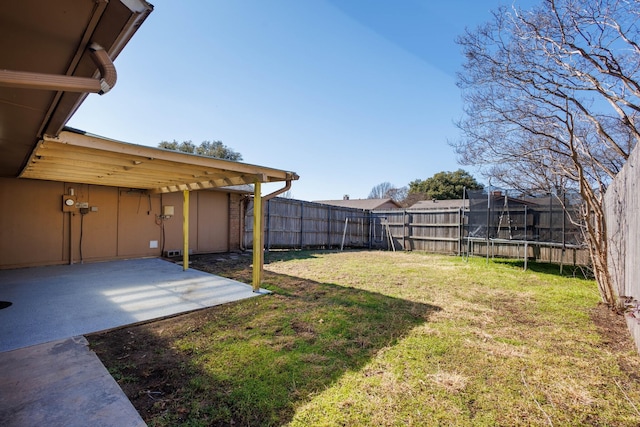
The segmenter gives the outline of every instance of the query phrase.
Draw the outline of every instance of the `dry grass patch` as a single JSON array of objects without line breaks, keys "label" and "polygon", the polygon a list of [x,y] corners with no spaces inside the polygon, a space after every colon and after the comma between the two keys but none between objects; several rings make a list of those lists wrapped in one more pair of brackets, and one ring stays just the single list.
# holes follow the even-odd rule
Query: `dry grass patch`
[{"label": "dry grass patch", "polygon": [[466,385],[468,380],[466,377],[455,372],[445,372],[441,371],[434,374],[430,374],[429,376],[432,381],[441,387],[442,387],[448,392],[454,394],[463,391]]}]

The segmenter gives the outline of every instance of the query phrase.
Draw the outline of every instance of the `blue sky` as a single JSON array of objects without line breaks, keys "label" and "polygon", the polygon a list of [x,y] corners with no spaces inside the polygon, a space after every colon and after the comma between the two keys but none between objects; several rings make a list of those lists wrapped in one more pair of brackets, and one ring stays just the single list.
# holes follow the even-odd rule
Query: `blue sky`
[{"label": "blue sky", "polygon": [[[155,0],[155,9],[115,62],[119,77],[115,89],[103,96],[91,94],[68,124],[72,127],[127,142],[156,147],[161,140],[193,141],[218,140],[242,154],[244,162],[297,172],[300,176],[291,189],[293,198],[305,200],[340,199],[347,193],[352,198],[366,198],[374,186],[385,181],[401,187],[416,179],[425,179],[440,171],[453,171],[460,167],[448,142],[460,138],[454,123],[462,114],[461,96],[454,82],[463,58],[453,39],[464,31],[490,19],[490,10],[512,1],[494,0],[223,0],[187,1]],[[268,192],[281,187],[277,185],[265,188]]]}]

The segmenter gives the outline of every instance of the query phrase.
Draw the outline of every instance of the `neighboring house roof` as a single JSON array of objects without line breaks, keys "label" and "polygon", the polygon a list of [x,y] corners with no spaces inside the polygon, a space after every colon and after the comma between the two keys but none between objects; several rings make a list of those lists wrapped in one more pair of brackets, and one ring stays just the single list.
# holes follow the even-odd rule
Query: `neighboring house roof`
[{"label": "neighboring house roof", "polygon": [[437,200],[421,200],[410,206],[409,209],[460,209],[464,205],[465,209],[469,207],[469,199]]},{"label": "neighboring house roof", "polygon": [[383,199],[351,199],[329,200],[318,200],[313,202],[328,205],[361,209],[365,210],[386,209],[397,209],[401,207],[398,203],[389,198],[385,198]]}]

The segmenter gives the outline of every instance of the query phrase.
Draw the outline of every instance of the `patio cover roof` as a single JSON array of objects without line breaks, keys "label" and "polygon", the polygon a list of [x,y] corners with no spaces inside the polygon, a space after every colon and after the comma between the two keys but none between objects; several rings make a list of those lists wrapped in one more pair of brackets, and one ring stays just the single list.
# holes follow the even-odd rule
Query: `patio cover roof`
[{"label": "patio cover roof", "polygon": [[[113,62],[154,8],[145,0],[59,0],[55,1],[23,0],[19,2],[8,2],[0,10],[0,82],[0,177],[16,177],[142,189],[159,193],[182,191],[184,195],[184,217],[183,234],[186,270],[188,263],[188,199],[190,191],[231,185],[254,184],[254,244],[261,248],[261,183],[285,181],[286,187],[264,197],[266,199],[287,189],[298,176],[291,172],[125,143],[65,128],[67,122],[90,92],[105,93],[115,84],[117,74]],[[261,251],[254,251],[254,290],[261,279],[262,264]]]},{"label": "patio cover roof", "polygon": [[20,177],[25,178],[123,187],[149,190],[154,193],[164,193],[191,190],[208,189],[236,185],[297,180],[299,175],[291,172],[259,166],[122,142],[67,128],[56,137],[46,136],[38,143]]}]

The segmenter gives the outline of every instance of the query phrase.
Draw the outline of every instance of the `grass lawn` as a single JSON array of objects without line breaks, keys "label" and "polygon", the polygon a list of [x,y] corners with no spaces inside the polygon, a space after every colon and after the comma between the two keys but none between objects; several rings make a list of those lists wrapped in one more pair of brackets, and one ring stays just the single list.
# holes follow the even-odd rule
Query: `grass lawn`
[{"label": "grass lawn", "polygon": [[[274,293],[164,320],[89,336],[91,345],[150,426],[277,426],[359,426],[453,425],[462,426],[574,426],[579,425],[640,426],[640,361],[622,319],[601,306],[594,281],[559,275],[556,267],[535,264],[526,272],[514,261],[471,260],[411,252],[299,252],[266,253],[264,287]],[[250,257],[194,256],[194,267],[249,283],[251,278]]]}]

